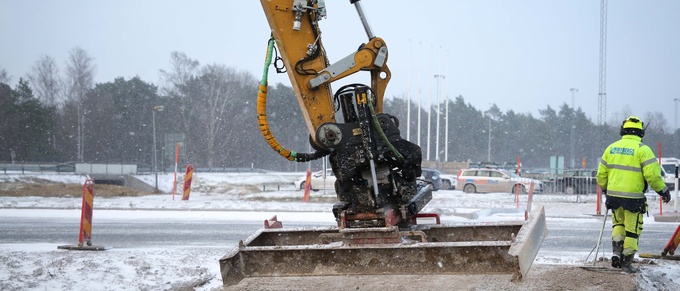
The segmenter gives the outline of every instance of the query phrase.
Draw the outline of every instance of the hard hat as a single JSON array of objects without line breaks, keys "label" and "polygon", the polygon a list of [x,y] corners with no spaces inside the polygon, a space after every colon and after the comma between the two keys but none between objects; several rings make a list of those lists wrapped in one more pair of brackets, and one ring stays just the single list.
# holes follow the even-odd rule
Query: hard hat
[{"label": "hard hat", "polygon": [[635,116],[631,116],[624,120],[620,129],[620,136],[629,135],[636,135],[642,138],[645,133],[644,124],[639,117]]},{"label": "hard hat", "polygon": [[644,123],[636,116],[631,116],[624,120],[622,127],[624,128],[628,128],[643,129],[643,127]]}]

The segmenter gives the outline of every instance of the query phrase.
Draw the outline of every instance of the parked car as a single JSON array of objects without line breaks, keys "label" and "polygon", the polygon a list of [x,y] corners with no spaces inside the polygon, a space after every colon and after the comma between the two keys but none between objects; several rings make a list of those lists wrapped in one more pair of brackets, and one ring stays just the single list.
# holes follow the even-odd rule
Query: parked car
[{"label": "parked car", "polygon": [[520,193],[528,193],[532,183],[534,184],[534,193],[543,192],[543,184],[541,181],[529,178],[523,178],[514,173],[503,169],[485,168],[471,168],[461,170],[457,178],[457,185],[466,193],[476,193],[505,192],[514,193],[519,189]]},{"label": "parked car", "polygon": [[427,182],[433,186],[433,191],[437,191],[444,188],[443,187],[441,176],[442,175],[440,171],[436,169],[430,168],[423,168],[422,171],[421,177],[418,178]]},{"label": "parked car", "polygon": [[664,181],[669,190],[675,190],[675,165],[676,161],[680,161],[679,159],[675,158],[661,158],[661,163],[662,173],[661,173],[664,178]]},{"label": "parked car", "polygon": [[[336,177],[331,169],[327,169],[325,177],[324,178],[323,171],[319,171],[312,174],[311,179],[311,185],[310,189],[314,191],[325,189],[335,190],[335,185]],[[306,175],[299,179],[294,182],[296,188],[301,190],[304,189],[306,179]]]},{"label": "parked car", "polygon": [[567,194],[590,194],[597,193],[597,180],[596,182],[597,169],[565,169],[561,177],[557,178],[556,183],[558,191]]},{"label": "parked car", "polygon": [[456,175],[444,174],[440,174],[440,177],[442,181],[442,189],[445,190],[455,190],[456,188],[457,181],[457,177]]}]

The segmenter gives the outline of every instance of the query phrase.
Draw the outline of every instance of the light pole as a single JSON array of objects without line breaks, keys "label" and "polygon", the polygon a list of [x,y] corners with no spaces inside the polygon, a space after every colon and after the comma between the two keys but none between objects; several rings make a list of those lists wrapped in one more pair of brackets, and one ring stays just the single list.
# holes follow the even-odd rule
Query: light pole
[{"label": "light pole", "polygon": [[487,112],[486,110],[485,115],[488,119],[488,124],[489,128],[488,129],[488,154],[487,158],[489,163],[491,162],[491,123],[491,115],[488,110]]},{"label": "light pole", "polygon": [[675,128],[677,131],[678,127],[678,120],[677,122],[678,116],[678,107],[677,105],[679,101],[680,103],[680,98],[673,98],[674,102],[675,108],[674,106],[675,111],[674,122]]},{"label": "light pole", "polygon": [[578,93],[578,89],[574,88],[570,88],[571,94],[572,92],[571,100],[572,110],[574,111],[574,115],[572,118],[571,126],[570,139],[570,148],[571,168],[575,168],[575,126],[576,118],[575,99],[575,95],[577,91]]},{"label": "light pole", "polygon": [[156,136],[155,116],[155,112],[158,111],[160,112],[164,110],[164,106],[154,106],[152,109],[152,124],[153,134],[152,132],[153,138],[153,169],[155,177],[155,191],[158,192],[158,184],[157,163],[157,157]]},{"label": "light pole", "polygon": [[437,114],[436,135],[436,161],[438,162],[440,161],[439,156],[440,156],[439,152],[440,136],[440,86],[440,81],[441,79],[445,79],[445,75],[437,74],[433,77],[438,80],[437,81]]}]

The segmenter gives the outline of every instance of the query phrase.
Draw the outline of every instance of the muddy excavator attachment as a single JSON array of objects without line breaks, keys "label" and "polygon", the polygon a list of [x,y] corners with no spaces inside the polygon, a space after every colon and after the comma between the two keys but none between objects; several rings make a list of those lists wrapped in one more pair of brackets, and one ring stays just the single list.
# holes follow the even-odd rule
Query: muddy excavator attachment
[{"label": "muddy excavator attachment", "polygon": [[236,285],[244,278],[259,277],[313,276],[359,275],[440,274],[471,274],[502,273],[513,274],[513,280],[521,280],[527,273],[547,233],[545,213],[542,207],[531,212],[528,220],[486,223],[438,224],[418,224],[402,230],[395,226],[380,228],[339,228],[335,227],[286,229],[274,221],[266,221],[264,225],[274,225],[280,228],[263,227],[244,241],[240,241],[238,247],[220,259],[220,268],[224,285]]}]

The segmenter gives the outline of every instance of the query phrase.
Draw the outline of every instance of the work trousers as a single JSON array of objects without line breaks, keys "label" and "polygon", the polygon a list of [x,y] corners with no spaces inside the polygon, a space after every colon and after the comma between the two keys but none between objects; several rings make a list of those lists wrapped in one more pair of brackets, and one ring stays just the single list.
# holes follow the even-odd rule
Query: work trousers
[{"label": "work trousers", "polygon": [[634,254],[638,251],[638,239],[643,229],[643,215],[639,212],[633,212],[622,207],[617,208],[612,210],[612,224],[613,222],[612,239],[614,242],[623,241],[623,255],[626,256]]}]

